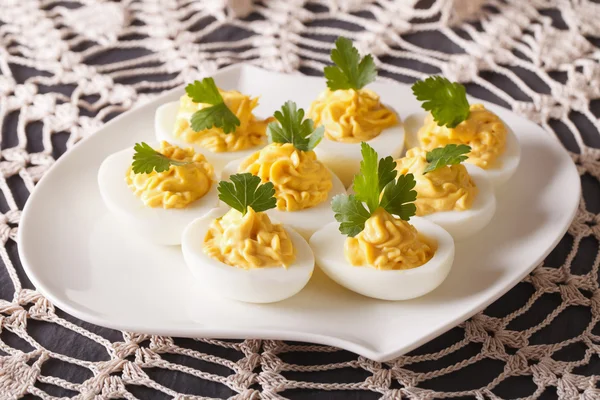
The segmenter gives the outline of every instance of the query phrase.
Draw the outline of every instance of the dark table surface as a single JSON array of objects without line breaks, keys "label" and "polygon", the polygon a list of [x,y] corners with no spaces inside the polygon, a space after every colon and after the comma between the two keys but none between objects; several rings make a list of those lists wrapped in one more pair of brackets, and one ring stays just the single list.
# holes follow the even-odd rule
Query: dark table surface
[{"label": "dark table surface", "polygon": [[[596,376],[600,373],[596,302],[598,295],[599,230],[597,225],[600,209],[599,160],[600,134],[581,112],[572,110],[566,116],[580,131],[586,147],[581,149],[565,121],[549,118],[548,125],[572,154],[580,169],[587,214],[580,212],[576,224],[535,272],[475,318],[475,326],[492,326],[531,301],[531,308],[512,320],[504,332],[526,339],[518,345],[501,339],[504,355],[521,355],[525,365],[520,373],[493,383],[506,367],[506,357],[480,357],[495,335],[492,328],[484,338],[475,338],[469,332],[471,321],[460,325],[408,355],[413,361],[375,365],[376,373],[364,368],[369,362],[345,351],[337,351],[319,346],[271,341],[208,341],[173,338],[175,344],[186,350],[178,354],[156,352],[169,363],[220,376],[232,375],[231,369],[189,350],[237,361],[260,356],[254,369],[247,372],[241,392],[249,398],[263,392],[264,399],[275,394],[291,399],[377,399],[385,393],[392,398],[400,393],[417,392],[401,377],[403,370],[424,373],[454,368],[455,372],[435,373],[420,382],[417,388],[436,390],[441,398],[455,392],[475,390],[491,385],[491,392],[502,399],[534,395],[541,398],[569,397],[583,391],[595,399]],[[33,352],[14,320],[20,309],[28,312],[21,324],[31,338],[54,353],[97,363],[116,359],[103,346],[70,329],[38,319],[30,309],[39,298],[15,300],[16,289],[10,276],[13,269],[24,289],[34,289],[21,267],[14,235],[16,223],[3,223],[13,230],[0,254],[4,265],[0,270],[0,297],[5,300],[1,310],[1,334],[0,389],[11,384],[11,375],[20,373],[8,366],[7,359],[20,355],[14,349]],[[143,368],[150,380],[175,391],[171,394],[151,388],[152,384],[125,384],[126,390],[138,398],[172,398],[174,393],[223,398],[235,396],[238,392],[208,376],[197,376],[182,368]],[[112,343],[126,342],[135,348],[122,358],[131,362],[143,354],[143,349],[157,349],[157,338],[131,336],[89,324],[56,310],[59,317]],[[408,44],[391,46],[396,50],[410,50],[410,45],[439,50],[447,54],[461,54],[466,51],[435,29],[422,32],[409,31],[400,36]],[[41,377],[57,377],[69,382],[90,384],[95,368],[80,366],[51,356],[41,364]],[[149,55],[154,52],[142,47],[122,48],[109,47],[85,60],[88,65],[95,67]],[[119,83],[135,88],[141,94],[160,91],[144,86],[143,82],[168,82],[167,89],[179,83],[173,72],[122,78]],[[487,83],[500,88],[520,102],[531,100],[504,75],[482,68],[479,74]],[[252,34],[235,23],[227,23],[198,42],[240,41]],[[5,115],[2,127],[2,153],[18,145],[19,111]],[[429,73],[439,72],[438,68],[418,60],[384,55],[379,58],[388,65]],[[5,172],[6,182],[20,210],[30,193],[20,175]],[[8,65],[16,84],[30,82],[33,77],[53,74],[12,61]],[[52,379],[39,378],[30,385],[52,396],[77,396],[78,390],[64,389],[64,383],[52,384]],[[535,92],[548,94],[548,87],[533,73],[517,66],[509,68]],[[42,152],[42,123],[29,123],[27,152]],[[304,23],[310,27],[338,28],[355,32],[361,28],[332,17]],[[466,82],[469,94],[509,107],[505,102],[480,85]],[[65,151],[69,132],[59,132],[52,135],[52,156],[57,157]],[[551,18],[556,29],[566,29],[556,8],[546,7],[539,13]],[[300,55],[298,67],[303,74],[320,75],[308,57]],[[38,89],[72,95],[73,86],[57,84],[49,88],[36,82]],[[572,284],[585,300],[573,302],[564,296],[563,288]],[[547,276],[550,269],[557,272],[547,288],[541,290],[535,276]],[[536,364],[555,366],[546,380],[540,381]],[[19,55],[5,31],[0,37],[0,46]],[[405,82],[415,81],[413,77],[384,70],[380,74]],[[309,37],[330,44],[336,36],[326,31]],[[586,105],[596,118],[600,113],[600,102],[597,98]],[[220,66],[243,59],[229,56],[213,58]],[[11,215],[9,200],[1,198],[0,207],[10,221]],[[599,45],[598,32],[584,35],[592,47]],[[563,72],[551,71],[550,76],[563,84],[568,78]],[[307,8],[315,15],[327,12],[327,7],[312,5]],[[253,13],[242,22],[260,20],[265,14]],[[443,356],[438,353],[458,343],[465,344]],[[366,7],[355,15],[365,19],[372,18]],[[273,358],[276,365],[294,365],[275,371],[269,367]],[[374,382],[371,388],[352,385],[370,379]],[[0,32],[12,23],[0,16]],[[117,367],[111,375],[122,379],[124,372]],[[112,112],[101,119],[105,122],[119,113]],[[216,19],[198,22],[205,27]],[[598,85],[598,74],[588,84]],[[565,309],[555,315],[553,310],[566,305]],[[80,111],[93,117],[98,111]],[[456,28],[454,32],[463,36],[464,30]],[[339,363],[326,369],[317,366]],[[282,383],[286,390],[279,391],[277,384]],[[121,43],[139,38],[122,38]],[[590,281],[585,286],[577,277]],[[411,389],[392,392],[385,389]],[[2,99],[15,95],[9,91]],[[83,45],[74,52],[86,51]],[[32,293],[20,292],[21,298]],[[591,59],[588,52],[581,59]],[[583,224],[590,229],[582,233]],[[25,398],[38,398],[30,393]],[[220,51],[216,47],[206,53]],[[27,167],[36,166],[31,160]],[[477,20],[472,26],[481,26]]]}]

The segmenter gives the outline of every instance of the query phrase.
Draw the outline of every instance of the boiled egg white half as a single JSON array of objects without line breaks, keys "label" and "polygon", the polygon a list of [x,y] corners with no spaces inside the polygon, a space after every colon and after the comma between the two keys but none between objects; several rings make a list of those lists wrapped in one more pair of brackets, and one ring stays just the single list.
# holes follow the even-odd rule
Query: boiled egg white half
[{"label": "boiled egg white half", "polygon": [[284,226],[292,242],[296,256],[295,261],[287,267],[269,267],[246,269],[228,265],[210,257],[203,250],[204,239],[213,220],[224,215],[227,210],[223,207],[212,211],[203,217],[195,220],[186,228],[182,236],[182,250],[185,262],[192,273],[205,288],[216,295],[240,301],[254,303],[270,303],[280,301],[290,297],[301,291],[311,278],[315,263],[313,253],[306,240],[291,228]]},{"label": "boiled egg white half", "polygon": [[440,211],[421,217],[431,221],[445,229],[457,241],[466,238],[475,234],[484,228],[491,220],[495,214],[496,206],[496,200],[494,188],[485,170],[472,164],[463,163],[478,189],[478,192],[470,208],[466,210],[462,210]]},{"label": "boiled egg white half", "polygon": [[[521,152],[520,146],[516,136],[510,127],[505,123],[507,132],[505,152],[498,157],[499,167],[483,169],[494,187],[498,188],[508,181],[512,177],[516,171],[520,162]],[[414,147],[420,147],[418,136],[418,131],[423,125],[427,113],[423,112],[408,115],[404,122],[404,126],[406,138],[406,150],[410,149]],[[464,165],[470,165],[466,161]]]},{"label": "boiled egg white half", "polygon": [[[167,209],[160,207],[147,207],[140,198],[136,196],[128,186],[125,179],[126,173],[132,162],[134,151],[133,146],[108,156],[101,165],[98,174],[98,182],[101,196],[108,209],[133,233],[155,244],[164,245],[177,245],[181,243],[181,235],[188,224],[195,219],[205,215],[218,206],[217,182],[215,175],[210,189],[204,196],[185,207],[180,209],[173,208]],[[159,147],[157,143],[148,143],[154,149]]]},{"label": "boiled egg white half", "polygon": [[[347,189],[352,183],[353,178],[359,171],[362,158],[360,142],[356,143],[352,143],[340,142],[329,139],[325,136],[319,144],[314,150],[319,160],[325,164],[328,168],[336,174]],[[381,158],[391,156],[398,159],[404,148],[405,133],[403,123],[398,116],[398,125],[384,129],[379,135],[367,142],[377,153]]]},{"label": "boiled egg white half", "polygon": [[[228,163],[234,160],[246,157],[259,150],[267,144],[266,135],[263,143],[245,150],[230,152],[213,152],[196,144],[187,142],[175,137],[173,134],[180,104],[178,100],[161,105],[156,111],[155,116],[155,134],[158,141],[163,140],[181,147],[193,147],[196,152],[202,153],[213,167],[218,175]],[[191,114],[188,116],[191,118]]]},{"label": "boiled egg white half", "polygon": [[353,266],[346,259],[344,252],[344,245],[347,237],[338,231],[339,223],[330,223],[313,235],[310,240],[310,245],[313,250],[317,265],[333,280],[345,288],[368,297],[384,300],[406,300],[422,296],[438,287],[446,278],[453,264],[455,248],[452,236],[442,228],[432,222],[420,217],[412,217],[409,222],[416,228],[418,232],[429,240],[436,243],[437,248],[433,256],[427,263],[415,268],[403,270],[380,270],[368,265],[360,266]]},{"label": "boiled egg white half", "polygon": [[[326,224],[335,221],[334,214],[331,208],[331,201],[334,196],[338,194],[346,194],[345,186],[335,173],[330,170],[332,181],[332,187],[326,200],[312,207],[296,211],[285,211],[275,208],[266,211],[270,218],[274,219],[292,228],[302,235],[307,241],[311,235]],[[221,180],[228,180],[231,175],[238,173],[238,169],[243,159],[230,162],[224,169],[221,176]],[[319,145],[323,144],[324,138]]]}]

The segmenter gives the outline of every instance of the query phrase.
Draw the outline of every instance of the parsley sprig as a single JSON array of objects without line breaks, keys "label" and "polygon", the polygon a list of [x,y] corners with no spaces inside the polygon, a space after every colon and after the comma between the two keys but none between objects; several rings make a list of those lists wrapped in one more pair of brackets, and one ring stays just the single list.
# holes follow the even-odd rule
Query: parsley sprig
[{"label": "parsley sprig", "polygon": [[366,220],[380,207],[404,220],[408,221],[416,212],[415,202],[417,194],[413,189],[416,184],[413,174],[401,175],[396,179],[396,163],[391,156],[380,160],[375,150],[363,141],[361,147],[362,160],[360,166],[360,172],[354,178],[353,185],[354,195],[338,195],[333,198],[332,205],[336,220],[341,223],[339,229],[341,233],[353,237],[360,233],[364,228]]},{"label": "parsley sprig", "polygon": [[211,105],[195,112],[190,119],[192,129],[197,132],[214,127],[221,128],[225,134],[235,132],[236,127],[240,126],[240,122],[236,115],[228,108],[214,82],[213,78],[205,78],[201,81],[197,80],[186,86],[185,91],[194,103],[202,103]]},{"label": "parsley sprig", "polygon": [[268,125],[267,133],[270,142],[283,143],[292,143],[296,149],[303,151],[309,151],[314,149],[322,139],[324,134],[324,127],[320,126],[315,129],[312,119],[304,119],[305,112],[302,108],[298,109],[296,104],[292,101],[288,101],[282,106],[281,111],[275,111],[274,116],[278,122],[273,122]]},{"label": "parsley sprig", "polygon": [[331,52],[331,59],[335,65],[325,67],[324,74],[327,80],[327,85],[331,90],[350,89],[360,89],[376,79],[377,73],[374,61],[371,55],[366,55],[361,59],[358,51],[349,39],[340,36],[335,43],[335,48]]},{"label": "parsley sprig", "polygon": [[460,123],[468,118],[470,111],[470,107],[466,95],[466,90],[464,86],[459,83],[452,82],[445,78],[440,76],[433,76],[424,80],[415,82],[412,87],[413,93],[419,101],[423,101],[422,108],[431,113],[438,126],[446,126],[449,128],[454,128]]},{"label": "parsley sprig", "polygon": [[469,153],[472,150],[470,146],[462,144],[458,145],[454,144],[449,144],[444,147],[434,149],[426,154],[426,161],[429,163],[423,172],[424,176],[427,172],[431,172],[444,166],[459,164],[469,158],[465,154]]},{"label": "parsley sprig", "polygon": [[192,163],[191,162],[174,160],[153,149],[151,146],[144,142],[134,144],[134,150],[135,152],[133,156],[132,169],[134,173],[139,174],[143,173],[148,174],[152,172],[152,171],[161,172],[167,171],[171,165],[180,166]]},{"label": "parsley sprig", "polygon": [[219,199],[231,207],[245,215],[249,206],[256,212],[261,212],[276,207],[276,202],[274,185],[270,182],[262,184],[260,178],[250,173],[233,174],[230,177],[231,182],[225,181],[220,181],[217,188]]}]

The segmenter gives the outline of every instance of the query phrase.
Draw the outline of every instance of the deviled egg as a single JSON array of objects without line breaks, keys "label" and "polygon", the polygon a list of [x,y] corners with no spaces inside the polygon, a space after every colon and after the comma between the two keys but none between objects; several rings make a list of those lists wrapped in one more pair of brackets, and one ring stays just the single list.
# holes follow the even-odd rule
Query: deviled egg
[{"label": "deviled egg", "polygon": [[404,157],[396,161],[397,165],[396,169],[400,175],[413,174],[416,184],[417,197],[414,203],[416,207],[416,215],[427,219],[439,225],[451,234],[455,240],[463,239],[476,233],[485,227],[490,221],[495,213],[496,203],[494,188],[484,170],[472,164],[465,164],[471,149],[468,145],[457,145],[451,144],[428,152],[420,148],[414,148],[408,151]]},{"label": "deviled egg", "polygon": [[220,199],[232,208],[228,210],[222,208],[214,210],[207,215],[192,222],[185,230],[182,237],[182,250],[186,264],[194,275],[206,289],[217,295],[244,302],[265,303],[281,301],[298,293],[309,281],[314,269],[314,256],[306,240],[292,229],[272,221],[264,211],[276,206],[275,191],[271,183],[261,184],[258,177],[245,173],[231,176],[231,182],[222,181],[218,188]]},{"label": "deviled egg", "polygon": [[260,177],[263,183],[270,182],[275,187],[276,208],[266,211],[269,216],[293,228],[307,239],[318,229],[329,222],[335,221],[329,205],[334,195],[346,193],[345,188],[340,179],[321,162],[313,149],[320,143],[323,136],[323,127],[314,129],[312,120],[304,118],[304,110],[297,108],[295,102],[287,101],[275,115],[276,121],[268,125],[268,135],[270,144],[245,159],[231,162],[223,169],[222,179],[227,179],[231,174],[247,172]]},{"label": "deviled egg", "polygon": [[358,167],[361,157],[360,142],[368,142],[376,151],[385,156],[400,157],[404,144],[404,131],[398,115],[395,111],[381,102],[379,95],[363,87],[375,80],[377,73],[372,56],[368,55],[361,59],[357,50],[349,39],[341,37],[336,40],[336,48],[331,51],[331,58],[335,65],[325,67],[324,73],[327,80],[327,87],[311,105],[308,115],[317,126],[323,126],[325,130],[325,138],[316,151],[318,156],[341,180],[345,187],[349,187],[353,177],[358,171]]},{"label": "deviled egg", "polygon": [[136,144],[134,148],[125,149],[109,156],[101,164],[98,174],[99,189],[104,202],[109,210],[127,227],[141,237],[156,244],[167,245],[178,245],[181,241],[181,234],[191,220],[205,215],[218,206],[218,197],[215,185],[216,178],[212,167],[202,154],[194,152],[192,148],[183,149],[165,142],[151,146],[145,143]]},{"label": "deviled egg", "polygon": [[419,100],[424,101],[423,107],[431,113],[415,113],[405,120],[406,148],[421,147],[428,151],[448,144],[467,145],[471,147],[469,158],[466,162],[477,166],[484,170],[495,187],[499,187],[510,179],[514,174],[520,162],[520,146],[517,138],[513,131],[497,115],[490,111],[482,104],[469,104],[464,86],[449,81],[445,78],[434,76],[418,82],[413,85],[413,91]]},{"label": "deviled egg", "polygon": [[416,183],[412,174],[401,175],[396,179],[395,162],[389,158],[379,160],[376,152],[365,143],[362,147],[363,155],[360,172],[354,179],[353,188],[355,195],[337,195],[331,204],[338,223],[330,223],[313,235],[310,240],[317,264],[330,278],[348,289],[369,297],[385,300],[405,300],[421,296],[433,290],[445,280],[451,268],[454,257],[454,242],[452,236],[441,227],[423,218],[413,217],[417,207],[412,203],[418,195],[413,189]]},{"label": "deviled egg", "polygon": [[266,128],[271,119],[259,119],[252,113],[258,104],[258,98],[252,98],[235,90],[227,91],[217,88],[212,78],[206,78],[201,81],[196,81],[186,87],[186,94],[182,96],[178,102],[166,103],[158,108],[155,115],[155,132],[158,140],[164,140],[185,147],[191,146],[198,152],[203,153],[218,173],[230,161],[247,156],[264,146],[266,142]]}]

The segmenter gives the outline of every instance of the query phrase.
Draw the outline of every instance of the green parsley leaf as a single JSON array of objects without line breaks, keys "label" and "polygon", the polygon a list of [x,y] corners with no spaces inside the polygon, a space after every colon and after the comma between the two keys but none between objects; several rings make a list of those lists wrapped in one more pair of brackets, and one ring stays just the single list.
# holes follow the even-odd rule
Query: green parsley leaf
[{"label": "green parsley leaf", "polygon": [[230,133],[235,132],[236,127],[240,125],[240,121],[235,114],[229,110],[225,103],[221,103],[210,107],[204,108],[195,112],[190,119],[192,129],[197,132],[211,128],[214,126],[222,129],[224,133]]},{"label": "green parsley leaf", "polygon": [[416,184],[413,174],[408,174],[406,175],[400,175],[397,180],[389,182],[385,187],[382,194],[380,206],[391,214],[396,215],[403,220],[407,221],[416,214],[416,207],[413,202],[416,200],[417,192],[413,189]]},{"label": "green parsley leaf", "polygon": [[422,108],[431,112],[433,118],[439,126],[446,126],[449,128],[454,128],[460,123],[468,118],[470,111],[469,104],[466,95],[466,90],[464,86],[459,83],[454,83],[443,77],[439,76],[432,76],[422,81],[418,81],[412,85],[412,90],[417,99],[423,102]]},{"label": "green parsley leaf", "polygon": [[219,182],[217,189],[219,194],[218,196],[221,201],[245,215],[249,206],[256,212],[261,212],[276,207],[276,202],[274,185],[270,182],[261,185],[261,178],[249,173],[233,174],[230,177],[231,182],[223,181]]},{"label": "green parsley leaf", "polygon": [[198,103],[203,103],[205,104],[216,105],[224,102],[215,83],[213,78],[208,77],[200,81],[196,80],[192,83],[187,85],[185,89],[187,95],[191,98],[193,102]]},{"label": "green parsley leaf", "polygon": [[134,173],[138,174],[142,173],[147,174],[151,173],[152,171],[161,172],[167,171],[171,165],[180,166],[192,163],[191,162],[179,161],[171,159],[159,152],[155,150],[145,142],[143,142],[134,144],[134,150],[135,152],[133,156],[132,169]]},{"label": "green parsley leaf", "polygon": [[185,91],[194,103],[202,103],[211,105],[195,112],[190,119],[192,129],[197,132],[214,127],[221,128],[225,134],[235,132],[236,127],[240,126],[240,122],[236,115],[227,107],[212,78],[205,78],[201,81],[196,81],[186,86]]},{"label": "green parsley leaf", "polygon": [[363,141],[361,147],[362,160],[360,166],[360,172],[355,176],[353,184],[354,195],[338,195],[333,198],[332,205],[336,220],[340,223],[339,231],[351,237],[355,236],[363,230],[367,219],[380,207],[404,220],[408,221],[416,212],[416,207],[413,203],[416,199],[417,193],[414,189],[416,182],[412,174],[400,175],[396,181],[396,164],[392,157],[388,157],[378,160],[378,155],[375,150]]},{"label": "green parsley leaf", "polygon": [[331,90],[350,89],[360,89],[376,79],[377,73],[374,61],[371,55],[367,55],[361,59],[358,51],[349,39],[340,36],[335,43],[336,48],[331,51],[331,59],[336,66],[327,66],[324,70],[324,74],[327,80],[327,85]]},{"label": "green parsley leaf", "polygon": [[336,195],[332,200],[332,209],[333,209],[335,218],[340,224],[339,230],[343,234],[353,237],[360,233],[364,228],[365,223],[371,214],[365,207],[362,202],[353,195]]},{"label": "green parsley leaf", "polygon": [[282,106],[281,111],[275,111],[274,116],[278,122],[269,123],[267,132],[270,142],[285,143],[292,143],[296,149],[303,151],[308,151],[313,150],[322,139],[324,134],[324,127],[321,126],[315,129],[313,121],[310,119],[303,120],[305,113],[303,109],[297,109],[297,105],[292,101],[288,101]]},{"label": "green parsley leaf", "polygon": [[397,165],[392,156],[389,156],[379,160],[378,170],[379,192],[381,192],[387,184],[395,179],[397,174],[396,168],[396,164]]},{"label": "green parsley leaf", "polygon": [[426,154],[426,160],[429,164],[424,170],[423,174],[433,171],[444,166],[459,164],[469,158],[465,155],[471,151],[471,147],[463,144],[459,145],[453,144],[449,144],[444,147],[434,149]]},{"label": "green parsley leaf", "polygon": [[358,200],[367,204],[369,210],[372,214],[379,206],[380,193],[387,184],[395,179],[397,173],[395,169],[396,164],[392,157],[386,157],[378,161],[378,155],[375,150],[366,143],[362,141],[361,146],[361,152],[363,159],[360,164],[360,172],[354,178],[353,185],[353,189]]}]

